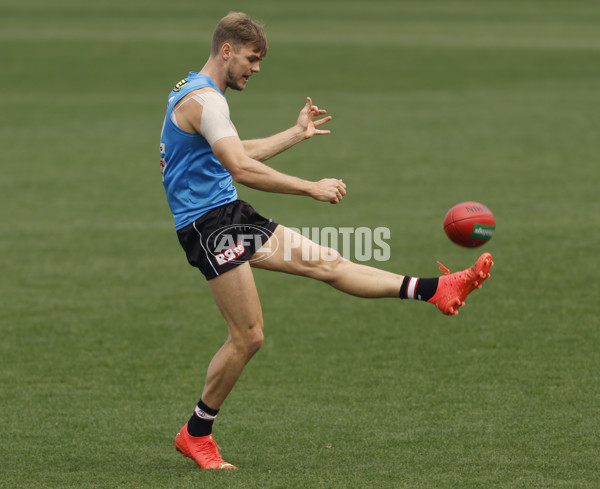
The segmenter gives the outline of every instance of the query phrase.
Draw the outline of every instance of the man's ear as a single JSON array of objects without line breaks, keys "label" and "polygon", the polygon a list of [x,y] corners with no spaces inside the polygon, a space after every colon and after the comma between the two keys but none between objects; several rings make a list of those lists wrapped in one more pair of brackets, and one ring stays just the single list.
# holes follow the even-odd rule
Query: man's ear
[{"label": "man's ear", "polygon": [[223,59],[228,60],[231,56],[233,53],[233,48],[231,44],[226,42],[222,45],[221,50],[221,55]]}]

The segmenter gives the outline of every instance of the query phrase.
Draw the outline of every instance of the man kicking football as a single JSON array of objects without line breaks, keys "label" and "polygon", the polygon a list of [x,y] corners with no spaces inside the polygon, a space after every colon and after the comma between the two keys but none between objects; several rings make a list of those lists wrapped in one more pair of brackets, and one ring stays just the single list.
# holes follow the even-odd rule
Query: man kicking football
[{"label": "man kicking football", "polygon": [[[243,90],[257,72],[267,52],[267,41],[263,27],[242,13],[230,13],[219,22],[214,31],[210,56],[200,72],[192,72],[177,84],[170,94],[160,142],[163,181],[179,240],[190,263],[204,274],[215,301],[227,323],[229,336],[208,365],[204,388],[194,412],[175,438],[175,448],[205,469],[236,469],[233,465],[224,461],[212,436],[213,423],[221,406],[240,376],[245,366],[263,344],[263,316],[251,266],[320,280],[345,293],[366,298],[390,297],[419,300],[433,304],[444,314],[455,315],[473,289],[481,287],[493,264],[491,255],[484,252],[471,268],[452,274],[444,267],[445,275],[434,278],[408,277],[345,260],[336,250],[326,249],[284,226],[262,216],[249,204],[238,199],[234,182],[262,191],[305,196],[324,202],[338,204],[346,194],[346,184],[339,178],[324,178],[318,181],[309,181],[276,171],[263,162],[306,139],[330,133],[321,127],[331,119],[308,98],[293,127],[268,138],[242,141],[230,119],[228,105],[224,95],[227,89]],[[230,243],[229,247],[223,249],[222,242]]]}]

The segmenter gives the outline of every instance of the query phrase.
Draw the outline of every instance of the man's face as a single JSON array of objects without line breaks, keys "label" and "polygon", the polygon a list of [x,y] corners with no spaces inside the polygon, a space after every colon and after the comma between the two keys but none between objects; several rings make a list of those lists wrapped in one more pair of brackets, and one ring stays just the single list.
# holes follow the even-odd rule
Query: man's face
[{"label": "man's face", "polygon": [[252,75],[260,71],[259,62],[262,60],[260,50],[252,45],[245,45],[233,51],[227,67],[226,80],[226,86],[236,90],[243,90]]}]

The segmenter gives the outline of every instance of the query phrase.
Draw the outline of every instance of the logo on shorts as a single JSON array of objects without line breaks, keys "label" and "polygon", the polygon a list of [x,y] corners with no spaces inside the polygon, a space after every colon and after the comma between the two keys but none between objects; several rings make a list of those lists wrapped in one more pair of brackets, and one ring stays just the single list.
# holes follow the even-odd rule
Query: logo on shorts
[{"label": "logo on shorts", "polygon": [[[266,259],[276,251],[277,247],[277,240],[268,229],[255,225],[233,224],[221,228],[212,233],[207,240],[207,245],[219,267],[229,263],[258,262]],[[250,257],[241,257],[248,251],[253,255]],[[260,249],[260,253],[255,253]],[[268,240],[273,237],[272,241]]]},{"label": "logo on shorts", "polygon": [[220,267],[221,266],[234,260],[238,258],[244,254],[245,250],[242,240],[231,247],[227,249],[220,253],[214,254],[215,259]]}]

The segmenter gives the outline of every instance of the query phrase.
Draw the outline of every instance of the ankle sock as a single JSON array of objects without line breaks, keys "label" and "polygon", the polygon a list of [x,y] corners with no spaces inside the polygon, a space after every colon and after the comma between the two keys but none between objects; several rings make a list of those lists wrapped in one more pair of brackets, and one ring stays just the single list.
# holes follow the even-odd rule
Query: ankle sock
[{"label": "ankle sock", "polygon": [[405,276],[401,287],[399,295],[401,299],[415,299],[425,301],[427,301],[436,294],[439,278],[422,278]]},{"label": "ankle sock", "polygon": [[213,423],[219,410],[216,410],[209,407],[200,400],[193,414],[188,422],[187,429],[189,435],[197,437],[211,435]]}]

